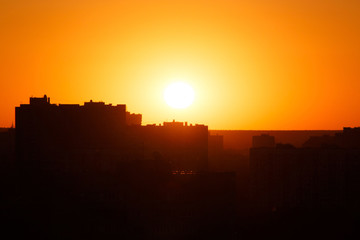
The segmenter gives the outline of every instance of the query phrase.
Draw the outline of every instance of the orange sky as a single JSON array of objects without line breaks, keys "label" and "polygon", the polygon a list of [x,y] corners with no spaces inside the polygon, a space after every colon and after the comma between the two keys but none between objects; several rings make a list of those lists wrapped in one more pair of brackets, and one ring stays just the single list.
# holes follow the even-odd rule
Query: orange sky
[{"label": "orange sky", "polygon": [[[126,103],[130,112],[143,113],[143,123],[159,123],[173,119],[206,124],[212,129],[339,129],[345,126],[360,126],[360,0],[253,0],[249,1],[231,0],[164,0],[160,1],[144,0],[115,1],[105,0],[65,0],[59,1],[37,0],[0,0],[0,126],[9,127],[14,121],[14,107],[27,102],[30,96],[41,96],[46,93],[54,103],[82,103],[91,99],[115,104]],[[194,104],[186,110],[174,110],[167,106],[163,99],[163,90],[171,81],[181,79],[193,86],[196,94]]]}]

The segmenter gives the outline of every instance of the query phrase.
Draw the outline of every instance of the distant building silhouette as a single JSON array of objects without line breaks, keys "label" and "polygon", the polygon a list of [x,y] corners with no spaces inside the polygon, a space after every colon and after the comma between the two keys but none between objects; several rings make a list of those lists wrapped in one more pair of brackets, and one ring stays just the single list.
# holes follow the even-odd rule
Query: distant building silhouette
[{"label": "distant building silhouette", "polygon": [[199,172],[207,170],[208,160],[208,127],[204,125],[187,125],[186,123],[173,121],[174,122],[164,122],[163,125],[158,125],[134,126],[128,128],[128,133],[131,138],[140,141],[143,145],[143,153],[145,159],[151,158],[155,152],[157,155],[171,164],[173,170],[190,170]]},{"label": "distant building silhouette", "polygon": [[210,135],[209,133],[209,151],[210,151],[215,154],[217,153],[221,153],[224,149],[224,139],[222,135]]},{"label": "distant building silhouette", "polygon": [[303,145],[303,147],[308,148],[318,148],[323,147],[331,148],[329,147],[342,148],[360,148],[360,127],[351,128],[349,127],[344,127],[342,132],[341,133],[337,133],[333,136],[323,135],[325,136],[318,136],[310,137],[308,141],[306,141]]},{"label": "distant building silhouette", "polygon": [[262,134],[259,136],[253,136],[252,141],[252,146],[253,148],[270,147],[275,147],[275,139],[274,137],[267,134]]},{"label": "distant building silhouette", "polygon": [[360,209],[357,203],[360,199],[359,185],[360,181],[359,173],[360,167],[360,133],[357,128],[353,129],[345,128],[343,132],[333,137],[326,136],[322,137],[314,137],[310,139],[304,144],[304,148],[296,148],[290,145],[279,144],[275,147],[271,148],[250,148],[250,168],[252,201],[256,209],[260,211],[283,211],[295,208],[301,208],[321,210],[322,209],[346,209],[358,212]]}]

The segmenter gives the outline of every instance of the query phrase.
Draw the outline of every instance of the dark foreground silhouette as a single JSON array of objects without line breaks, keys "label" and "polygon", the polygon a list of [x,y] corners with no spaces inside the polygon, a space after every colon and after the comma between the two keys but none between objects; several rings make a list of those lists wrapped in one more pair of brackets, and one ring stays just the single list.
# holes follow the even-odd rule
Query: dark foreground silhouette
[{"label": "dark foreground silhouette", "polygon": [[50,104],[50,99],[45,96],[41,98],[30,98],[30,103],[16,108],[16,128],[0,130],[1,182],[1,222],[2,234],[20,238],[36,237],[42,239],[251,239],[274,237],[280,239],[329,238],[346,239],[358,236],[357,221],[360,215],[359,202],[360,129],[347,127],[336,135],[310,138],[300,147],[296,148],[289,144],[278,144],[273,136],[267,135],[254,136],[250,154],[243,155],[239,150],[224,149],[224,138],[220,135],[209,135],[207,126],[175,122],[166,122],[161,125],[141,126],[141,115],[128,113],[125,105],[114,106],[91,101],[81,105]]}]

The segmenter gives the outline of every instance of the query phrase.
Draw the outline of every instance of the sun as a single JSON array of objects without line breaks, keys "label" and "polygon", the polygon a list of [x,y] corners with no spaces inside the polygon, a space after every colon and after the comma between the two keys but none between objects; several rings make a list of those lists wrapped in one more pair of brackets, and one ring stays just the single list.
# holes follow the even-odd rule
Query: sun
[{"label": "sun", "polygon": [[192,87],[186,83],[182,82],[175,82],[171,84],[164,90],[164,99],[165,101],[170,107],[178,109],[183,109],[188,107],[193,103],[195,94],[194,95],[194,91]]}]

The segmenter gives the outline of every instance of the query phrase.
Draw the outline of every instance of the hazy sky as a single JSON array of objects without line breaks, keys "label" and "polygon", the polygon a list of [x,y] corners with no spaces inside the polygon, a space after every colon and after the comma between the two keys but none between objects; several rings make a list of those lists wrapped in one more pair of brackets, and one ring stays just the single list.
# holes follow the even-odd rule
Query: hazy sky
[{"label": "hazy sky", "polygon": [[[229,0],[166,0],[161,1],[143,0],[115,1],[99,0],[95,1],[75,0],[52,1],[46,0],[0,0],[0,126],[9,127],[14,121],[14,107],[27,102],[30,96],[49,95],[53,103],[81,103],[91,100],[116,104],[126,103],[130,112],[142,113],[144,123],[159,123],[173,119],[209,125],[209,129],[339,129],[345,126],[360,126],[360,0],[253,0],[249,1]],[[163,99],[163,90],[169,83],[179,79],[188,83],[195,89],[195,103],[186,110],[174,110],[167,106]]]}]

